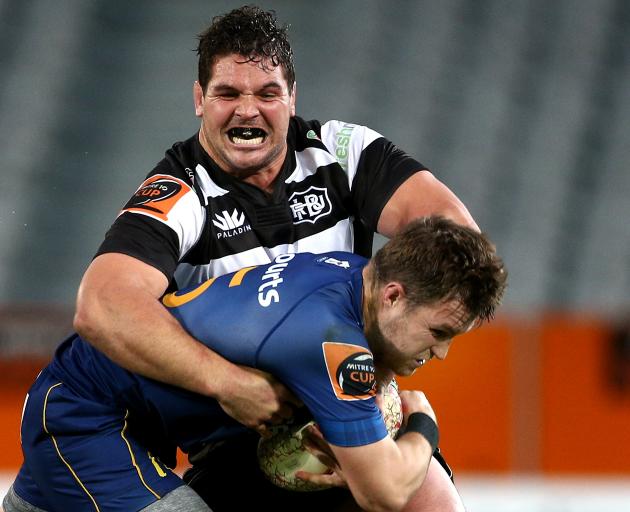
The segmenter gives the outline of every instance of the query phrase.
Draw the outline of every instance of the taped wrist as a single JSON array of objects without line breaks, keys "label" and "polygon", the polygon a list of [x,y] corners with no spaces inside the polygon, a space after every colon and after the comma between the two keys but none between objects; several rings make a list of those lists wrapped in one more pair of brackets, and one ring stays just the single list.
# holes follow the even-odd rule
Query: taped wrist
[{"label": "taped wrist", "polygon": [[436,423],[431,417],[424,413],[417,412],[411,414],[407,419],[407,424],[403,435],[409,432],[417,432],[427,439],[431,446],[434,453],[439,441],[439,431]]}]

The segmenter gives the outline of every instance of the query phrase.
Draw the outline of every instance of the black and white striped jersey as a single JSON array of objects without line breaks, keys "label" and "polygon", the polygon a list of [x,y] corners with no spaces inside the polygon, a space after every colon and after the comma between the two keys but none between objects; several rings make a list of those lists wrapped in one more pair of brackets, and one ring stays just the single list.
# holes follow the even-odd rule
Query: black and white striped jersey
[{"label": "black and white striped jersey", "polygon": [[290,122],[287,140],[289,150],[271,195],[222,171],[201,147],[196,135],[171,147],[124,207],[108,232],[97,254],[112,252],[127,254],[158,268],[171,280],[171,288],[179,288],[230,272],[242,267],[267,263],[283,252],[308,252],[319,253],[336,250],[350,251],[366,256],[370,255],[373,237],[381,211],[398,186],[410,176],[424,167],[375,131],[363,126],[339,121],[319,122],[293,117]]}]

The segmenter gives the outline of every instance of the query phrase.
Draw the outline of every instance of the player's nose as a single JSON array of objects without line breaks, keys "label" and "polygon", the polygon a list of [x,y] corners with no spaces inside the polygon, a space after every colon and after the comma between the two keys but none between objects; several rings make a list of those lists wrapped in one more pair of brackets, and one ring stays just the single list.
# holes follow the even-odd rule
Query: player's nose
[{"label": "player's nose", "polygon": [[241,94],[238,99],[238,103],[235,110],[236,115],[242,118],[249,118],[256,117],[259,113],[259,111],[256,97],[252,94]]},{"label": "player's nose", "polygon": [[443,342],[437,345],[436,345],[431,348],[431,355],[436,358],[443,361],[446,357],[450,347],[450,343],[445,343]]}]

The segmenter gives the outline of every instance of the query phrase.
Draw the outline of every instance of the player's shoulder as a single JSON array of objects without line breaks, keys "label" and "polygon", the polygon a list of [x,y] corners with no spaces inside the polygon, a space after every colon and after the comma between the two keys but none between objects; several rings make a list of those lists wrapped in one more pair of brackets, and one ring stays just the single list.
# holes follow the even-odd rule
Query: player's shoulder
[{"label": "player's shoulder", "polygon": [[196,135],[182,141],[177,141],[166,151],[164,156],[147,175],[147,178],[157,175],[166,175],[183,181],[190,185],[193,185],[194,179],[194,170],[197,164],[198,156],[198,141]]},{"label": "player's shoulder", "polygon": [[298,116],[295,116],[290,119],[287,139],[288,145],[296,151],[301,152],[309,148],[313,148],[327,150],[323,144],[320,136],[321,130],[321,123],[317,120],[306,120]]},{"label": "player's shoulder", "polygon": [[195,136],[186,140],[174,143],[165,153],[164,157],[149,171],[130,202],[125,208],[149,202],[162,202],[168,199],[170,203],[193,189],[195,185]]},{"label": "player's shoulder", "polygon": [[[182,232],[181,225],[190,228],[200,225],[203,214],[203,203],[200,196],[199,187],[194,170],[196,166],[195,161],[198,157],[196,148],[199,144],[195,135],[187,140],[173,144],[171,148],[167,150],[165,156],[147,175],[133,195],[121,210],[121,214],[139,214],[142,221],[151,218],[168,225],[177,232]],[[191,234],[184,245],[186,251],[189,246],[191,240],[197,240],[198,231],[188,230]]]},{"label": "player's shoulder", "polygon": [[372,144],[376,141],[382,141],[386,139],[378,132],[367,126],[346,121],[333,119],[321,124],[319,135],[322,142],[331,153],[335,154],[340,163],[344,166],[344,162],[347,163],[348,155],[355,152],[357,156],[368,146]]},{"label": "player's shoulder", "polygon": [[345,318],[347,313],[353,311],[359,307],[362,288],[362,270],[368,262],[367,259],[355,254],[341,251],[334,251],[320,254],[300,254],[296,256],[297,260],[294,270],[288,278],[292,278],[301,283],[302,291],[308,291],[308,300],[305,300],[305,307],[312,308],[317,308],[318,314],[321,318],[327,317],[326,311],[336,318],[340,316]]},{"label": "player's shoulder", "polygon": [[321,127],[321,121],[313,119],[311,120],[307,120],[299,116],[294,116],[290,118],[289,127],[289,131],[296,135],[307,135],[311,129],[314,135],[319,134]]},{"label": "player's shoulder", "polygon": [[367,264],[368,259],[362,256],[350,252],[342,251],[331,251],[315,256],[315,261],[317,265],[331,269],[353,272],[357,269],[362,268]]},{"label": "player's shoulder", "polygon": [[362,268],[367,264],[368,260],[363,257],[353,253],[342,251],[332,251],[318,254],[312,253],[297,253],[293,255],[294,261],[293,265],[302,267],[302,272],[306,266],[314,272],[343,276],[344,278]]},{"label": "player's shoulder", "polygon": [[134,196],[124,209],[128,209],[133,206],[145,205],[145,213],[152,210],[145,204],[152,203],[148,206],[153,207],[155,203],[174,205],[182,197],[190,192],[194,192],[191,196],[199,195],[199,185],[196,178],[196,168],[200,158],[200,145],[196,135],[185,140],[176,142],[167,151],[164,156],[147,175]]},{"label": "player's shoulder", "polygon": [[320,139],[330,133],[340,133],[349,134],[354,131],[359,132],[368,129],[368,127],[357,123],[334,119],[328,120],[323,122],[316,119],[307,120],[295,115],[290,121],[289,131],[297,138],[304,138],[312,140]]}]

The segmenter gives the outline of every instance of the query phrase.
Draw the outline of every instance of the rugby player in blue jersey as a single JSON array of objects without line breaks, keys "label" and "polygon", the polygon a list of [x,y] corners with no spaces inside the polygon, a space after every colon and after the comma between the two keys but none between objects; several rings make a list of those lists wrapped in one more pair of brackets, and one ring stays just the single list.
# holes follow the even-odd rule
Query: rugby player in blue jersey
[{"label": "rugby player in blue jersey", "polygon": [[[327,441],[341,471],[318,477],[321,481],[343,477],[353,500],[364,510],[403,510],[423,481],[437,443],[437,424],[429,403],[420,391],[401,391],[404,413],[403,434],[395,441],[389,437],[375,400],[377,375],[409,375],[432,358],[444,359],[454,337],[491,318],[506,286],[506,271],[492,244],[481,233],[436,216],[415,221],[393,238],[370,261],[348,252],[279,255],[271,264],[250,267],[207,281],[198,286],[163,296],[163,304],[189,334],[231,361],[273,374],[303,402]],[[51,364],[43,370],[29,391],[24,410],[21,433],[25,461],[4,503],[5,512],[92,510],[114,512],[205,511],[210,510],[194,491],[149,451],[147,431],[129,431],[128,415],[140,417],[160,435],[189,453],[205,443],[219,443],[245,428],[227,415],[215,400],[126,371],[76,334],[61,343]],[[359,359],[364,378],[354,381],[348,375]],[[283,502],[260,504],[284,511]],[[248,486],[234,472],[234,486]]]}]

